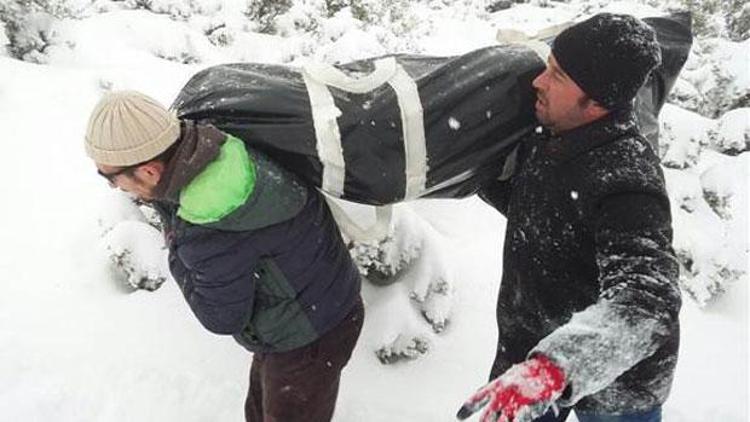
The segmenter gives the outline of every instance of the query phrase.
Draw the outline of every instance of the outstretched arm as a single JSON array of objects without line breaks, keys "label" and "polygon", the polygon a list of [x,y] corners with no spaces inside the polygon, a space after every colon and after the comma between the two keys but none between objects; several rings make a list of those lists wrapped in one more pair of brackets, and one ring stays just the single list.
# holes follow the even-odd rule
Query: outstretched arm
[{"label": "outstretched arm", "polygon": [[599,272],[600,292],[598,301],[581,312],[574,314],[571,320],[540,341],[530,354],[544,354],[562,368],[565,374],[569,392],[564,404],[572,405],[581,398],[605,388],[623,373],[658,350],[677,328],[681,299],[678,284],[678,264],[671,246],[671,219],[666,198],[644,193],[623,193],[610,196],[600,201],[594,226],[596,257]]},{"label": "outstretched arm", "polygon": [[597,302],[573,316],[569,322],[561,326],[546,337],[531,351],[527,360],[514,366],[481,389],[463,405],[457,416],[462,420],[488,404],[481,421],[530,421],[544,414],[554,402],[567,406],[610,385],[617,377],[657,351],[676,330],[681,299],[677,283],[678,265],[671,247],[671,221],[667,199],[658,195],[627,193],[614,195],[600,201],[593,226],[600,286],[600,293]]}]

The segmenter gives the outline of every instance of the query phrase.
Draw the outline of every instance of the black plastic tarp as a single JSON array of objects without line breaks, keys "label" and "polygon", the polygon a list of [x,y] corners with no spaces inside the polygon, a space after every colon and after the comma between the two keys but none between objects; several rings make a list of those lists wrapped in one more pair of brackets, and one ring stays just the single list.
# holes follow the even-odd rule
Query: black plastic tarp
[{"label": "black plastic tarp", "polygon": [[[537,127],[534,111],[535,94],[530,83],[544,68],[544,61],[531,49],[516,45],[497,45],[454,57],[432,57],[413,55],[395,55],[364,60],[335,66],[350,81],[364,80],[379,73],[387,78],[369,90],[338,86],[329,81],[320,82],[310,68],[294,68],[281,65],[242,63],[210,67],[194,75],[180,93],[172,106],[180,118],[210,123],[254,146],[306,180],[341,198],[367,204],[383,205],[417,197],[463,197],[474,193],[483,182],[498,176],[506,157],[521,137]],[[692,40],[688,15],[646,19],[656,31],[662,47],[663,63],[640,92],[636,104],[644,131],[655,142],[658,125],[656,118],[687,57]],[[335,107],[325,107],[312,97],[311,77],[319,93],[321,85]],[[344,166],[328,160],[330,150],[341,155]],[[332,149],[328,138],[335,138],[341,145]],[[333,188],[338,175],[340,186]]]}]

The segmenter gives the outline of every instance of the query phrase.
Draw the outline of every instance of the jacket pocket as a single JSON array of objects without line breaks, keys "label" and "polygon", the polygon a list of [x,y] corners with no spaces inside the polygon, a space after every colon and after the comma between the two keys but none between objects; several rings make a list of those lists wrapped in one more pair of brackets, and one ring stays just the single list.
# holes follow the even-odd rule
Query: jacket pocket
[{"label": "jacket pocket", "polygon": [[250,324],[261,342],[268,346],[268,350],[279,351],[287,351],[308,344],[319,336],[298,299],[298,293],[277,265],[273,258],[263,258],[260,262],[254,273],[256,283],[255,306],[250,320]]},{"label": "jacket pocket", "polygon": [[[284,296],[284,291],[277,286],[282,280],[279,279],[280,272],[275,269],[270,258],[261,258],[258,264],[251,274],[251,278],[250,282],[254,284],[255,290],[252,313],[244,328],[235,339],[247,348],[253,351],[266,351],[274,348],[270,340],[262,334],[264,327],[262,326],[263,316],[268,310],[278,306],[290,298]],[[260,328],[257,324],[261,324]]]},{"label": "jacket pocket", "polygon": [[283,274],[271,258],[262,258],[253,273],[254,283],[255,283],[256,307],[254,314],[259,311],[277,306],[283,302],[295,299],[296,293],[291,287]]},{"label": "jacket pocket", "polygon": [[299,324],[294,321],[297,317],[301,316],[299,306],[296,301],[296,293],[272,258],[262,258],[251,275],[255,288],[255,295],[252,314],[241,334],[241,343],[250,349],[270,351],[288,347],[285,343],[290,339],[294,339]]}]

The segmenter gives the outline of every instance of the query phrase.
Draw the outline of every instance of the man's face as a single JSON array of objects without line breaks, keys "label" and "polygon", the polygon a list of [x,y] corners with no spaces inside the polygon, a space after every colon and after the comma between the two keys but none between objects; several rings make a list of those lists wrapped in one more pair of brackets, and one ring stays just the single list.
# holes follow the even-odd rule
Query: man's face
[{"label": "man's face", "polygon": [[112,188],[118,188],[137,197],[142,200],[147,201],[155,199],[154,190],[162,172],[156,170],[150,163],[144,164],[132,167],[116,167],[97,163],[96,166],[100,175],[106,178]]},{"label": "man's face", "polygon": [[537,100],[535,106],[536,115],[539,121],[555,133],[563,132],[590,122],[601,116],[590,108],[602,109],[593,102],[569,76],[559,66],[553,55],[550,53],[546,70],[535,79],[532,84],[537,92]]}]

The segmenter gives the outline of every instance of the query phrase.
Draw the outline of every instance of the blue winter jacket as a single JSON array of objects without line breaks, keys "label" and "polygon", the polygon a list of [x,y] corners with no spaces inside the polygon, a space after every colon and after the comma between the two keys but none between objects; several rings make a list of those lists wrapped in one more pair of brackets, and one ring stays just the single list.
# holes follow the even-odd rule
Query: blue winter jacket
[{"label": "blue winter jacket", "polygon": [[[225,135],[218,156],[181,190],[179,202],[157,201],[156,206],[164,217],[168,241],[170,269],[190,307],[204,327],[213,333],[231,335],[248,350],[255,352],[283,352],[306,345],[337,325],[350,311],[359,297],[360,278],[325,201],[317,191],[303,184],[293,175],[232,136]],[[211,202],[226,201],[219,192],[233,189],[243,200],[229,205],[219,204],[220,219],[203,211],[218,209]],[[228,174],[249,176],[242,183],[220,182]],[[176,163],[172,159],[170,166],[190,166],[191,159]],[[218,130],[210,127],[208,131],[215,137]],[[196,141],[200,143],[205,136],[199,134]]]}]

